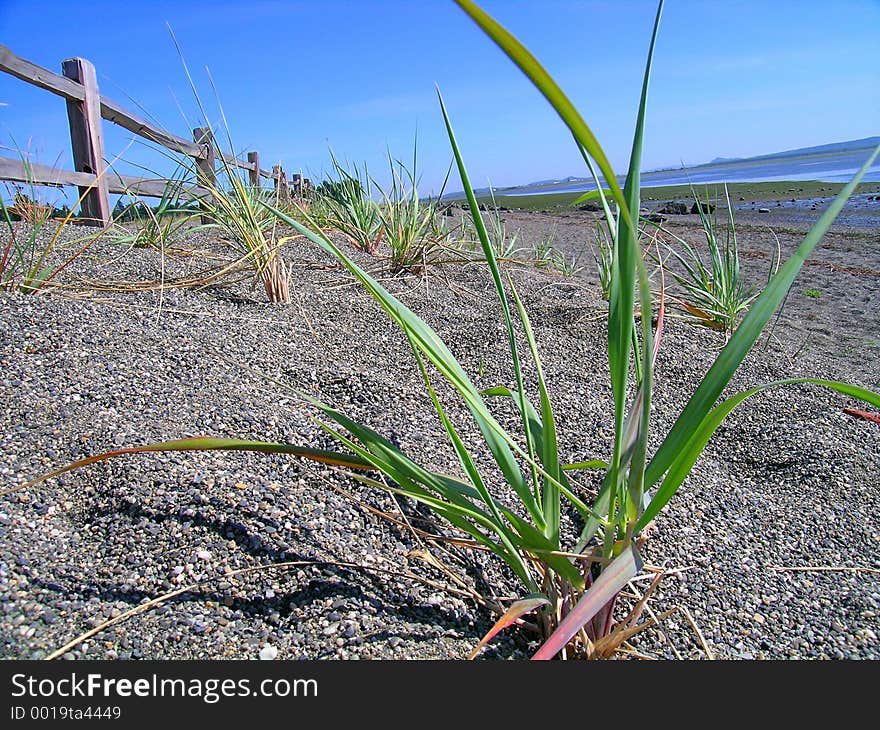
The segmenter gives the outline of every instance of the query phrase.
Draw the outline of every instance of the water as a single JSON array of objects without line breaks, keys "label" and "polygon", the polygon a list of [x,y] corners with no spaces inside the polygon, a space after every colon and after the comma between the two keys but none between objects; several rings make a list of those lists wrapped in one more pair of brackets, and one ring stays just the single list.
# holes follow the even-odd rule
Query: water
[{"label": "water", "polygon": [[[872,152],[871,147],[842,152],[796,156],[775,156],[764,159],[751,159],[703,165],[681,169],[646,172],[642,174],[642,187],[652,187],[722,183],[790,181],[849,182]],[[497,194],[514,196],[550,193],[573,193],[593,190],[597,186],[590,180],[583,180],[497,190]],[[880,182],[880,161],[876,161],[863,178],[863,182]],[[622,185],[625,177],[618,176]]]}]

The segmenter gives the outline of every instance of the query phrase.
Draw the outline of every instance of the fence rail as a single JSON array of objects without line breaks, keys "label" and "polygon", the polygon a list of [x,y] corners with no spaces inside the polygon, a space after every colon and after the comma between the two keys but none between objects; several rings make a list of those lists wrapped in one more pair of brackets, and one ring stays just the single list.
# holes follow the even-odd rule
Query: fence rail
[{"label": "fence rail", "polygon": [[[287,175],[279,164],[271,172],[260,169],[258,152],[249,152],[245,160],[216,151],[209,129],[194,129],[192,141],[167,132],[128,110],[115,101],[99,94],[94,65],[82,57],[62,61],[62,76],[14,54],[8,47],[0,44],[0,70],[27,83],[66,99],[75,171],[60,170],[18,159],[0,157],[0,179],[58,187],[74,185],[80,189],[84,219],[97,225],[108,225],[111,219],[108,194],[132,194],[148,197],[162,197],[167,190],[168,180],[121,175],[107,168],[104,155],[101,119],[107,120],[144,138],[195,160],[200,184],[216,183],[215,163],[219,160],[228,165],[249,171],[250,184],[259,188],[261,178],[270,179],[282,195],[288,195]],[[196,200],[209,192],[200,185],[182,187],[181,195]],[[310,182],[294,174],[294,193],[300,195]]]},{"label": "fence rail", "polygon": [[[0,156],[0,179],[16,182],[32,183],[37,185],[55,187],[74,186],[92,188],[97,184],[96,174],[56,169],[48,166]],[[161,178],[144,178],[109,172],[107,179],[109,192],[115,194],[130,194],[145,197],[161,197],[166,193],[169,181]],[[192,200],[208,195],[209,191],[198,186],[181,187],[181,197]]]}]

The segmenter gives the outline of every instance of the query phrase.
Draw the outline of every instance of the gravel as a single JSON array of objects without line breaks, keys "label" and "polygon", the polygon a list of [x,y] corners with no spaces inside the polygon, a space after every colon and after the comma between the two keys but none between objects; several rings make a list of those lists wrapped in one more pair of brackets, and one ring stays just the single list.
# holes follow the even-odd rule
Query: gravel
[{"label": "gravel", "polygon": [[[495,620],[419,557],[426,544],[402,523],[381,518],[379,512],[425,517],[422,507],[367,488],[333,471],[290,458],[242,452],[194,452],[127,456],[95,464],[0,498],[0,657],[43,658],[94,628],[100,631],[64,650],[65,659],[411,659],[464,658]],[[229,280],[199,289],[134,290],[130,282],[153,280],[162,269],[156,252],[98,243],[64,272],[65,289],[43,297],[0,292],[0,485],[13,487],[66,463],[107,450],[197,434],[333,446],[298,391],[320,398],[385,434],[430,468],[458,471],[404,339],[375,304],[321,252],[296,240],[288,246],[294,302],[271,306],[247,280]],[[860,404],[808,385],[770,391],[747,402],[725,422],[686,482],[651,530],[645,560],[673,571],[656,592],[651,610],[686,609],[714,656],[733,659],[879,659],[880,556],[880,427],[845,415],[842,407]],[[606,456],[612,425],[601,299],[590,267],[573,277],[511,265],[516,285],[530,311],[559,417],[560,449],[574,460]],[[771,339],[762,341],[735,377],[730,393],[766,380],[814,373],[878,389],[880,366],[871,343],[880,316],[875,276],[823,271],[823,301],[792,295]],[[480,387],[512,383],[496,302],[485,270],[477,264],[433,269],[428,279],[383,274],[376,259],[358,258],[439,332]],[[653,447],[723,343],[717,334],[670,317],[659,362]],[[632,641],[639,651],[663,658],[703,658],[706,652],[683,610]],[[484,555],[453,550],[440,557],[470,582],[503,598],[518,590],[509,572]],[[481,656],[488,659],[524,658],[535,646],[530,636],[504,631]],[[880,270],[880,246],[875,235],[859,239],[857,266]],[[170,281],[201,268],[193,256],[168,256],[163,271]],[[561,225],[560,246],[586,235],[583,219]],[[511,217],[527,232],[547,223],[541,215]],[[449,406],[467,441],[475,439],[460,407]],[[838,230],[829,240],[828,256],[851,234]],[[186,246],[210,249],[216,242],[192,237]],[[594,476],[579,479],[584,493],[597,488]],[[499,419],[514,419],[508,405],[499,402]],[[197,584],[155,606],[147,602]],[[104,627],[142,604],[146,610]]]}]

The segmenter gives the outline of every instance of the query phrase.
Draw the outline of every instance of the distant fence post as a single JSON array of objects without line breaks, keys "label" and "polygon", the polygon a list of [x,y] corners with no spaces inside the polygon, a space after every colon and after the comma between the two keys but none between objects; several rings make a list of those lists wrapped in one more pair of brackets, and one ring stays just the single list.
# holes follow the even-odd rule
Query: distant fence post
[{"label": "distant fence post", "polygon": [[281,202],[286,203],[290,203],[290,193],[286,173],[280,164],[273,166],[273,177],[277,199]]},{"label": "distant fence post", "polygon": [[[197,169],[197,183],[201,186],[211,188],[216,187],[215,156],[212,131],[208,128],[194,128],[193,133],[193,142],[201,148],[202,156],[196,159]],[[200,219],[203,224],[211,222],[207,216],[203,214]],[[203,211],[208,210],[208,205],[202,201],[201,206]]]},{"label": "distant fence post", "polygon": [[108,183],[105,167],[102,131],[101,101],[94,64],[85,59],[76,57],[64,60],[62,64],[63,76],[82,85],[84,94],[84,101],[67,100],[67,107],[74,165],[76,171],[97,175],[95,186],[78,187],[82,198],[81,209],[84,222],[94,225],[109,225],[111,218]]},{"label": "distant fence post", "polygon": [[249,171],[249,177],[250,185],[258,190],[261,188],[259,156],[258,151],[253,151],[247,153],[247,162],[254,164],[254,169]]}]

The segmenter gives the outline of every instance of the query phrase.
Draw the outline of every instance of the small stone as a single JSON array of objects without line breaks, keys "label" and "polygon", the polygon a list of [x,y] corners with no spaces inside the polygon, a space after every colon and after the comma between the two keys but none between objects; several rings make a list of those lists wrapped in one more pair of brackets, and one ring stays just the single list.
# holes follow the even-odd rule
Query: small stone
[{"label": "small stone", "polygon": [[259,656],[260,660],[270,661],[276,659],[278,652],[277,648],[270,644],[266,644],[259,652]]},{"label": "small stone", "polygon": [[196,557],[201,560],[209,560],[211,557],[211,552],[207,550],[200,550],[196,553]]},{"label": "small stone", "polygon": [[765,623],[765,619],[761,614],[755,613],[753,617],[753,619],[756,623],[760,624],[764,624]]},{"label": "small stone", "polygon": [[55,623],[58,617],[57,612],[51,609],[47,609],[42,612],[41,617],[43,622],[50,625]]}]

